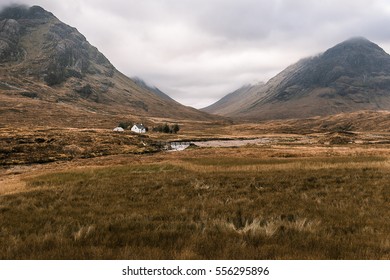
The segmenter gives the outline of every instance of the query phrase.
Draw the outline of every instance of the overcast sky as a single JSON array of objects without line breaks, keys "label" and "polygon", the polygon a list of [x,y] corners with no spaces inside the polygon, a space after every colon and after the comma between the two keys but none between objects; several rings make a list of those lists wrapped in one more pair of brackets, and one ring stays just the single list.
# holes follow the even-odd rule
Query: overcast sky
[{"label": "overcast sky", "polygon": [[39,5],[50,11],[62,21],[76,28],[114,64],[118,70],[129,76],[138,76],[150,84],[155,85],[181,103],[199,108],[210,104],[245,84],[266,81],[291,64],[302,58],[320,53],[340,42],[355,36],[363,36],[378,44],[390,53],[390,1],[386,0],[245,0],[70,0],[63,1],[45,0],[0,0],[2,6],[12,3],[23,3],[29,5]]}]

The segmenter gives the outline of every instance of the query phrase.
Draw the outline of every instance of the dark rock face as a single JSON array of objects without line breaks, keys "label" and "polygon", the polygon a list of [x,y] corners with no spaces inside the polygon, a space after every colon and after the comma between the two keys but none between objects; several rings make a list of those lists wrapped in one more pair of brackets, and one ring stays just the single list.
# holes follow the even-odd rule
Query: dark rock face
[{"label": "dark rock face", "polygon": [[[61,23],[56,23],[50,27],[49,31],[45,36],[45,43],[44,48],[48,50],[51,54],[50,61],[51,62],[48,66],[45,80],[48,85],[52,85],[59,84],[71,77],[81,78],[87,74],[103,74],[109,76],[114,68],[106,58],[95,48],[91,46],[83,35],[79,33],[76,29]],[[99,65],[106,68],[104,74],[94,65]]]},{"label": "dark rock face", "polygon": [[85,38],[74,29],[68,26],[61,24],[55,24],[50,27],[49,33],[45,34],[45,43],[44,48],[48,50],[51,53],[50,62],[47,69],[45,80],[49,86],[59,84],[71,77],[82,78],[85,73],[87,73],[90,63],[89,49]]},{"label": "dark rock face", "polygon": [[20,27],[19,23],[15,20],[11,19],[0,20],[0,62],[12,61],[16,61],[18,59],[20,51],[18,48],[19,39],[20,35]]}]

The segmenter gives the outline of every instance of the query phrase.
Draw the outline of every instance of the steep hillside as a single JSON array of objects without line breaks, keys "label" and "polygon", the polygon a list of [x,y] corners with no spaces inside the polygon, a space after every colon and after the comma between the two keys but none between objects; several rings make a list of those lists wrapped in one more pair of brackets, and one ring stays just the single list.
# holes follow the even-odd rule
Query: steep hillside
[{"label": "steep hillside", "polygon": [[[58,20],[53,14],[36,5],[30,8],[20,6],[12,6],[3,10],[0,15],[0,100],[3,100],[0,112],[17,110],[17,106],[28,107],[24,105],[32,102],[43,110],[52,110],[52,117],[56,117],[55,112],[62,110],[62,105],[66,104],[68,110],[74,109],[76,113],[80,111],[84,111],[108,115],[117,114],[132,115],[140,117],[154,117],[180,119],[209,120],[216,118],[189,107],[184,106],[173,100],[160,91],[139,84],[121,73],[110,63],[108,59],[87,41],[85,37],[74,28],[67,25]],[[22,121],[27,114],[16,114],[13,119]],[[11,107],[4,107],[7,103]]]},{"label": "steep hillside", "polygon": [[206,110],[211,113],[219,113],[225,116],[234,116],[246,119],[258,120],[267,119],[303,118],[315,116],[324,116],[334,114],[364,110],[390,110],[390,56],[377,45],[364,38],[354,38],[339,44],[320,55],[302,60],[286,69],[264,85],[258,86],[251,89],[247,96],[257,95],[257,100],[249,99],[240,102],[247,104],[244,106],[231,104],[224,106],[230,109]]}]

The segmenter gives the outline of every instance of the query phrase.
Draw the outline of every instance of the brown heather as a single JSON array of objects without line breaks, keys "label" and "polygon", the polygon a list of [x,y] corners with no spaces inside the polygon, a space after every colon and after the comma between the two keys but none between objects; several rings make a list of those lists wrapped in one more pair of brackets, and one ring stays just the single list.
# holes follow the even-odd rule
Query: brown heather
[{"label": "brown heather", "polygon": [[47,165],[40,175],[28,174],[17,175],[25,181],[24,189],[0,195],[0,259],[390,259],[390,187],[390,155],[386,146],[291,146],[287,148],[282,146],[268,147],[215,148],[195,149],[177,153],[160,153],[153,155],[132,155],[74,161],[70,168],[66,165],[53,166]]}]

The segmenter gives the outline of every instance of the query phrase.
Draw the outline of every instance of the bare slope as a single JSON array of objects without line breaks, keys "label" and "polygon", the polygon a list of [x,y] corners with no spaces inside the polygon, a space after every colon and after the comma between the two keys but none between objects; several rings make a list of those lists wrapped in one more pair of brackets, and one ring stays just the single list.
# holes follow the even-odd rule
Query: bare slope
[{"label": "bare slope", "polygon": [[[390,110],[390,56],[377,45],[364,38],[354,38],[339,44],[320,55],[302,60],[286,69],[272,79],[264,86],[260,85],[251,89],[247,96],[257,95],[257,100],[249,99],[233,104],[226,104],[224,109],[220,107],[216,110],[206,110],[207,112],[220,114],[226,116],[234,116],[252,120],[298,118],[303,118],[315,116],[324,116],[334,114],[364,110]],[[247,105],[242,107],[242,102]]]},{"label": "bare slope", "polygon": [[246,85],[231,93],[227,95],[215,103],[207,107],[202,109],[202,111],[207,112],[213,114],[222,115],[228,115],[232,116],[236,113],[238,113],[252,102],[255,102],[262,94],[262,87],[264,86],[263,82],[255,85]]},{"label": "bare slope", "polygon": [[[0,100],[6,99],[14,107],[8,108],[2,106],[1,110],[14,109],[15,104],[22,104],[28,103],[27,99],[34,99],[45,108],[49,108],[48,103],[60,105],[64,104],[70,105],[76,110],[82,110],[99,114],[125,114],[146,117],[159,117],[179,119],[209,120],[213,118],[207,114],[182,105],[161,93],[141,85],[121,73],[109,62],[107,58],[88,42],[85,37],[74,28],[67,25],[58,20],[54,15],[37,6],[29,8],[18,6],[13,6],[3,10],[0,15]],[[14,98],[12,103],[9,98]],[[56,109],[62,110],[60,106]]]}]

